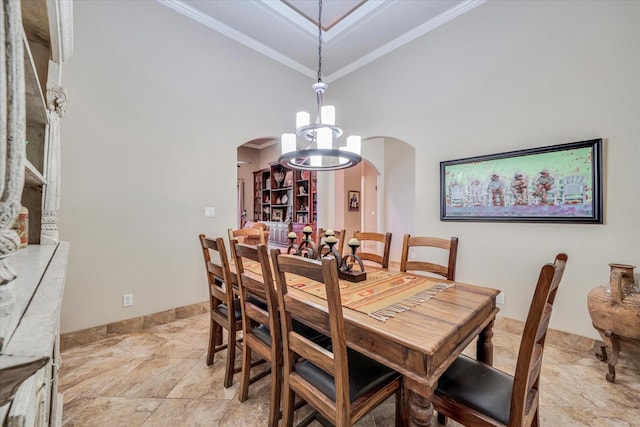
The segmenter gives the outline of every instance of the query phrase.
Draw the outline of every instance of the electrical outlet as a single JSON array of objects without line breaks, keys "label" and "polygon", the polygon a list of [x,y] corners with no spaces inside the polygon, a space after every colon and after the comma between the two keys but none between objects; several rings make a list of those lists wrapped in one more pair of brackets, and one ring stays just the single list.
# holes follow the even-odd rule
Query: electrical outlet
[{"label": "electrical outlet", "polygon": [[204,207],[204,216],[207,217],[214,217],[215,215],[215,208],[213,207]]},{"label": "electrical outlet", "polygon": [[504,305],[505,303],[505,296],[504,292],[500,292],[496,297],[496,303]]},{"label": "electrical outlet", "polygon": [[123,297],[123,307],[128,307],[133,305],[133,294],[124,294]]}]

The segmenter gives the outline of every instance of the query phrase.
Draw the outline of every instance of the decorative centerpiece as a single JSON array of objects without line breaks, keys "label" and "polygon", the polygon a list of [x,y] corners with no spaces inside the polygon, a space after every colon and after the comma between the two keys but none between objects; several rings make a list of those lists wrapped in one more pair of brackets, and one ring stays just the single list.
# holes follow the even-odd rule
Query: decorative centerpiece
[{"label": "decorative centerpiece", "polygon": [[[341,266],[342,258],[335,247],[334,247],[338,240],[335,236],[335,232],[331,229],[325,230],[325,237],[322,244],[318,248],[318,257],[333,256],[336,260],[338,266]],[[323,255],[323,250],[328,247],[328,252]]]},{"label": "decorative centerpiece", "polygon": [[317,249],[315,243],[311,240],[310,236],[314,230],[309,226],[305,226],[302,231],[304,236],[299,246],[294,243],[297,236],[293,231],[288,234],[288,239],[290,240],[290,244],[287,250],[287,254],[297,255],[312,259],[316,258]]},{"label": "decorative centerpiece", "polygon": [[312,259],[316,259],[316,250],[317,252],[316,244],[311,240],[310,236],[313,231],[311,227],[307,225],[303,229],[302,231],[304,235],[303,239],[300,245],[300,255]]},{"label": "decorative centerpiece", "polygon": [[[349,239],[348,245],[351,249],[352,253],[344,256],[341,261],[338,271],[339,278],[353,282],[358,282],[366,280],[366,274],[362,260],[356,255],[356,251],[360,244],[356,238]],[[354,263],[358,263],[361,271],[357,271],[353,270]],[[348,263],[351,259],[352,263]]]},{"label": "decorative centerpiece", "polygon": [[288,235],[289,245],[287,249],[287,254],[299,255],[299,246],[294,241],[298,238],[297,237],[296,233],[292,231]]}]

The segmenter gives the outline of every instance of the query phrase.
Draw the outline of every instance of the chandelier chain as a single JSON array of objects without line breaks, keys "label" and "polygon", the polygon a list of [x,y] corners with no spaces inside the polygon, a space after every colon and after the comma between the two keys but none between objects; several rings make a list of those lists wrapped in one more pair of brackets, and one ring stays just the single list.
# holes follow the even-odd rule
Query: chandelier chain
[{"label": "chandelier chain", "polygon": [[317,81],[320,82],[322,81],[321,75],[322,59],[322,44],[323,40],[322,35],[322,22],[321,18],[322,14],[322,0],[319,0],[319,6],[318,29],[318,66]]}]

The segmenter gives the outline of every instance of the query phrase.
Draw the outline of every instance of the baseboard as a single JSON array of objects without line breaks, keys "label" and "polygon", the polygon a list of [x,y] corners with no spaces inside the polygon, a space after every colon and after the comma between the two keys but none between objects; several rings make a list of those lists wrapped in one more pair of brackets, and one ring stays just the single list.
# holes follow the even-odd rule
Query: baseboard
[{"label": "baseboard", "polygon": [[[139,332],[152,327],[201,314],[208,312],[210,302],[206,301],[160,312],[73,332],[62,334],[60,346],[62,351],[101,340],[111,335],[125,334]],[[590,352],[594,354],[601,351],[602,341],[561,331],[549,329],[547,336],[547,344],[564,349],[571,349],[577,352]],[[504,317],[497,316],[493,331],[501,331],[521,335],[525,322]],[[625,351],[620,353],[620,361],[625,365],[640,369],[640,357],[633,352],[629,353]]]},{"label": "baseboard", "polygon": [[82,345],[93,343],[114,334],[125,334],[139,332],[152,327],[208,312],[209,308],[209,301],[197,303],[147,315],[124,320],[73,332],[61,334],[60,347],[62,351]]}]

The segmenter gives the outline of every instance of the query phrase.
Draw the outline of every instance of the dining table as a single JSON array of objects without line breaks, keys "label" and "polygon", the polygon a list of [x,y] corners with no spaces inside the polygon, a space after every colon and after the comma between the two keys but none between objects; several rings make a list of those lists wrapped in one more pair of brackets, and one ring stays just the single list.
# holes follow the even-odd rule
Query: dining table
[{"label": "dining table", "polygon": [[[432,403],[433,393],[440,376],[467,347],[476,339],[476,358],[488,364],[493,362],[492,330],[497,312],[496,297],[500,291],[489,287],[421,275],[410,272],[394,271],[366,265],[366,280],[355,283],[341,278],[340,284],[346,340],[347,346],[403,374],[402,411],[402,425],[415,426],[430,426],[434,411]],[[287,275],[288,294],[291,304],[304,304],[307,315],[297,320],[325,334],[330,335],[329,319],[324,285],[296,275]],[[260,275],[259,263],[244,263],[245,270]]]}]

